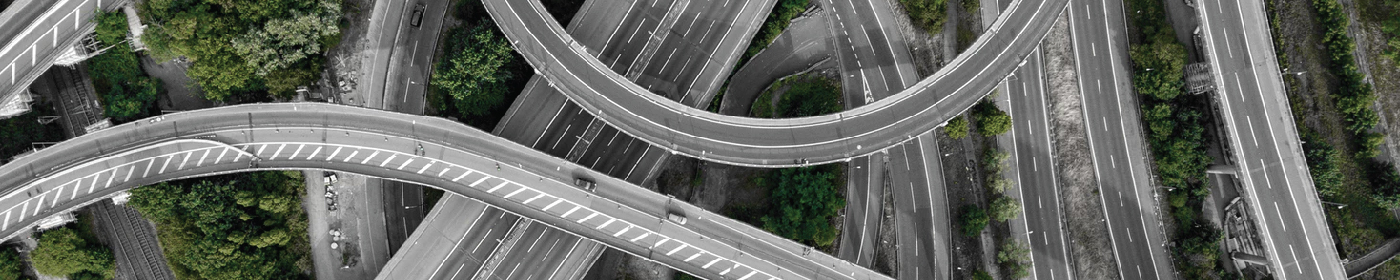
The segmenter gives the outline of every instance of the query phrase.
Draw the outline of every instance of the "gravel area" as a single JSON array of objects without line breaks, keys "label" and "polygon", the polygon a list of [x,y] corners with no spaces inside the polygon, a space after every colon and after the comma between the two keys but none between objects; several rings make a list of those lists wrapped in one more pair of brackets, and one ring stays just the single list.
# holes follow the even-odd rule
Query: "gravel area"
[{"label": "gravel area", "polygon": [[1117,279],[1119,274],[1108,232],[1104,223],[1105,215],[1094,170],[1084,122],[1083,101],[1080,93],[1074,55],[1068,30],[1068,13],[1062,14],[1042,44],[1045,61],[1045,71],[1049,85],[1050,126],[1053,136],[1051,140],[1054,147],[1058,183],[1061,188],[1060,198],[1063,203],[1071,248],[1071,257],[1078,276],[1084,279]]}]

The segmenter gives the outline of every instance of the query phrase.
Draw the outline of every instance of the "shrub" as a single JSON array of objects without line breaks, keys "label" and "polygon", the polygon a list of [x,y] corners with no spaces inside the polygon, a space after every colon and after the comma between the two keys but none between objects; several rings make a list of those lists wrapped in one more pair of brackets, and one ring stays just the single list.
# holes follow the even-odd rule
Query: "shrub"
[{"label": "shrub", "polygon": [[1014,198],[1005,196],[1001,196],[991,202],[989,211],[992,219],[999,222],[1004,222],[1016,218],[1021,214],[1022,210],[1020,202]]},{"label": "shrub", "polygon": [[928,33],[933,34],[937,34],[942,32],[943,25],[946,19],[946,0],[900,0],[914,25],[918,26]]},{"label": "shrub", "polygon": [[960,116],[955,117],[946,124],[944,128],[945,133],[952,139],[960,139],[966,137],[968,134],[968,122],[963,116],[959,115]]},{"label": "shrub", "polygon": [[962,206],[960,218],[960,227],[964,235],[971,237],[972,236],[976,236],[986,227],[989,222],[989,218],[986,212],[981,208],[971,204]]},{"label": "shrub", "polygon": [[974,114],[978,127],[979,134],[986,137],[993,137],[1004,133],[1010,130],[1011,126],[1011,117],[1005,112],[998,108],[992,103],[988,101],[982,101],[974,109]]},{"label": "shrub", "polygon": [[1013,279],[1020,279],[1029,276],[1029,271],[1031,264],[1030,256],[1029,255],[1030,251],[1027,245],[1018,240],[1013,240],[1003,244],[997,255],[997,262],[1010,273],[1008,278]]}]

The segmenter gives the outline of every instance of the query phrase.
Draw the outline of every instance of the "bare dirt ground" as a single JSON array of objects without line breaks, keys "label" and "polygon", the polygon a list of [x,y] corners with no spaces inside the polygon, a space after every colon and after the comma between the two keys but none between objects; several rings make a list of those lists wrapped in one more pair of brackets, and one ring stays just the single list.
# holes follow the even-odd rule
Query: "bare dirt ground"
[{"label": "bare dirt ground", "polygon": [[1119,274],[1106,226],[1103,210],[1088,144],[1083,112],[1083,101],[1079,91],[1075,60],[1068,31],[1068,14],[1063,14],[1042,43],[1045,60],[1045,70],[1050,92],[1048,96],[1051,118],[1052,144],[1054,148],[1058,183],[1061,187],[1060,199],[1065,207],[1066,226],[1068,230],[1075,272],[1081,279],[1115,279]]},{"label": "bare dirt ground", "polygon": [[318,83],[322,96],[331,102],[352,105],[363,105],[365,99],[360,92],[355,90],[361,76],[358,72],[361,68],[361,59],[371,54],[364,52],[369,43],[366,33],[368,29],[370,15],[374,7],[376,0],[344,0],[342,7],[344,15],[341,21],[342,41],[326,53],[326,69],[322,74],[322,78]]},{"label": "bare dirt ground", "polygon": [[[959,140],[950,138],[940,129],[934,132],[940,146],[939,150],[945,154],[942,159],[948,200],[949,210],[955,227],[959,222],[958,218],[962,213],[960,208],[966,205],[977,205],[985,209],[989,198],[987,190],[982,184],[985,180],[980,160],[984,148],[994,144],[987,138],[972,134]],[[986,230],[977,236],[967,236],[961,233],[961,229],[955,228],[952,233],[952,241],[953,249],[950,253],[950,265],[954,267],[954,277],[960,279],[971,279],[973,271],[982,270],[995,273],[996,269],[989,269],[995,264],[985,260],[993,258],[990,239],[984,238],[990,236]],[[996,227],[988,225],[996,232]]]}]

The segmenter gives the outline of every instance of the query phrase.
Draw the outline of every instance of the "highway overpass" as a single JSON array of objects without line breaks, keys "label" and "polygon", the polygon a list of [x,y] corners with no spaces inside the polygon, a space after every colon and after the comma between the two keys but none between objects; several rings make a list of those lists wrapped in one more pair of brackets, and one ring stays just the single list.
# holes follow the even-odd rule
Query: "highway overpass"
[{"label": "highway overpass", "polygon": [[[706,279],[892,279],[885,276],[764,231],[601,174],[569,162],[449,120],[322,103],[282,103],[241,105],[178,113],[135,121],[65,141],[0,167],[0,185],[7,188],[0,200],[0,233],[8,239],[24,231],[43,218],[89,204],[117,191],[169,180],[252,170],[317,169],[356,173],[437,187],[618,249]],[[596,194],[572,186],[574,177],[590,177],[598,183]],[[688,223],[678,224],[664,218],[670,212],[688,216]]]},{"label": "highway overpass", "polygon": [[966,52],[935,74],[892,96],[858,108],[832,115],[785,119],[763,119],[722,115],[690,107],[650,92],[613,72],[591,54],[596,52],[576,42],[550,17],[538,1],[484,0],[487,10],[515,47],[539,73],[587,111],[627,134],[672,151],[711,161],[737,165],[766,167],[803,166],[844,160],[869,154],[912,139],[935,128],[977,102],[1035,49],[1069,0],[1016,0]]},{"label": "highway overpass", "polygon": [[63,55],[86,34],[92,32],[96,25],[92,20],[98,10],[111,8],[126,2],[127,0],[34,0],[30,1],[19,1],[0,14],[0,41],[6,42],[0,50],[0,82],[0,118],[5,118],[29,111],[27,90],[30,83],[52,66],[55,60]]}]

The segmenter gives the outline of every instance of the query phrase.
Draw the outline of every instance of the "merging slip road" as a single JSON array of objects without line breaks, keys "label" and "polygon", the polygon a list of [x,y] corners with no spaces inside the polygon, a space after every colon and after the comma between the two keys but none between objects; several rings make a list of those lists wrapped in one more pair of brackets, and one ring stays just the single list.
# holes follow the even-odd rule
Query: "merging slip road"
[{"label": "merging slip road", "polygon": [[[9,238],[27,229],[44,217],[93,202],[110,193],[166,180],[252,170],[287,169],[321,169],[355,173],[435,186],[456,194],[474,198],[508,211],[704,278],[738,277],[744,279],[889,279],[888,277],[747,225],[598,173],[449,120],[313,102],[243,105],[184,112],[135,121],[79,137],[0,166],[0,186],[9,186],[0,202],[0,233]],[[593,177],[599,184],[597,193],[586,192],[571,185],[575,176]],[[667,213],[679,213],[690,218],[687,224],[672,223],[663,218]]]},{"label": "merging slip road", "polygon": [[1246,201],[1250,202],[1270,260],[1270,270],[1277,279],[1344,279],[1346,275],[1336,250],[1302,151],[1275,55],[1262,2],[1253,0],[1217,0],[1202,2],[1195,8],[1202,16],[1202,27],[1217,86],[1215,97],[1221,105],[1239,178],[1244,184]]},{"label": "merging slip road", "polygon": [[581,109],[616,127],[621,131],[651,144],[706,160],[739,165],[776,167],[820,164],[866,155],[909,140],[932,129],[976,102],[1036,47],[1068,0],[1020,0],[998,19],[998,23],[978,40],[968,51],[939,72],[892,96],[855,109],[833,115],[784,119],[760,119],[721,115],[693,108],[652,93],[616,74],[565,33],[558,23],[551,20],[537,1],[487,0],[487,9],[519,52],[553,85],[580,105]]}]

